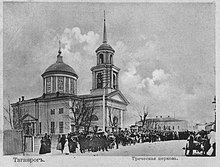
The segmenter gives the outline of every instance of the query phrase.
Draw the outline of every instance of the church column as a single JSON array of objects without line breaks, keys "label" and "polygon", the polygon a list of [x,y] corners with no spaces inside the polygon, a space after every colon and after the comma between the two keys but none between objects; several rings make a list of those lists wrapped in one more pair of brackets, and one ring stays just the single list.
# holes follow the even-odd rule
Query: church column
[{"label": "church column", "polygon": [[119,73],[117,73],[116,77],[116,81],[117,85],[116,89],[119,90]]},{"label": "church column", "polygon": [[99,63],[99,56],[97,56],[97,66]]},{"label": "church column", "polygon": [[[71,109],[72,106],[73,108],[71,99],[69,99],[69,116],[72,117],[73,117],[73,113]],[[67,119],[69,120],[69,125],[70,133],[72,131],[71,124],[71,119]]]},{"label": "church column", "polygon": [[43,93],[46,93],[45,88],[45,78],[43,78]]},{"label": "church column", "polygon": [[46,77],[44,80],[44,84],[45,90],[44,88],[46,94],[47,92],[46,81]]},{"label": "church column", "polygon": [[93,72],[92,75],[92,89],[95,89],[95,72]]},{"label": "church column", "polygon": [[51,93],[53,93],[53,78],[52,75],[50,81],[51,79]]},{"label": "church column", "polygon": [[123,110],[120,110],[121,118],[121,127],[123,130]]},{"label": "church column", "polygon": [[106,125],[109,130],[109,107],[107,107],[106,116]]}]

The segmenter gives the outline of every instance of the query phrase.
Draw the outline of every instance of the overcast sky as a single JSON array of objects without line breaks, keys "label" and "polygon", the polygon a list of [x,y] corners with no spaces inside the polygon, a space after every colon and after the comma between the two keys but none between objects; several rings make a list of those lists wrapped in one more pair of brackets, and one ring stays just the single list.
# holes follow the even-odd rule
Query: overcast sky
[{"label": "overcast sky", "polygon": [[64,62],[72,66],[79,76],[78,83],[78,94],[89,94],[91,87],[91,73],[90,68],[96,65],[96,56],[95,51],[102,41],[103,23],[103,11],[106,11],[108,43],[116,50],[114,57],[114,64],[120,68],[120,89],[130,103],[125,116],[126,125],[133,123],[139,119],[138,111],[142,110],[144,105],[149,106],[149,116],[153,117],[158,116],[169,116],[173,117],[175,112],[176,118],[186,119],[195,122],[209,122],[214,120],[214,114],[212,102],[215,94],[215,14],[215,6],[210,3],[197,4],[163,3],[141,3],[137,4],[103,3],[4,3],[4,44],[3,48],[4,72],[4,103],[5,105],[8,97],[12,102],[16,102],[24,94],[25,99],[37,97],[42,95],[42,79],[41,75],[48,66],[55,63],[58,49],[58,40],[60,39],[62,43],[62,53]]}]

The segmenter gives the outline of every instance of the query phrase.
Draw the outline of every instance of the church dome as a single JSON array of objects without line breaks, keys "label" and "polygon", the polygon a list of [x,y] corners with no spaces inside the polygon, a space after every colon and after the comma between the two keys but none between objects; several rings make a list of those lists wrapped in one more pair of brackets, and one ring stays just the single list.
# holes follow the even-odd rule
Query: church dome
[{"label": "church dome", "polygon": [[114,52],[116,51],[109,45],[110,44],[104,43],[100,45],[96,51],[97,52],[102,50],[106,50]]},{"label": "church dome", "polygon": [[60,54],[57,56],[57,60],[56,63],[53,64],[48,67],[42,75],[43,76],[47,75],[48,74],[66,74],[74,76],[77,78],[78,78],[78,76],[75,71],[72,67],[64,63],[62,59],[62,55],[61,57]]}]

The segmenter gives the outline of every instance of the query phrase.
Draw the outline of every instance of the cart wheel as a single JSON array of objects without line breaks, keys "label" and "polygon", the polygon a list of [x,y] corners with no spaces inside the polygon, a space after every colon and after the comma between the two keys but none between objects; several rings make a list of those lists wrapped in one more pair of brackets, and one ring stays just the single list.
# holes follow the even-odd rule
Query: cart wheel
[{"label": "cart wheel", "polygon": [[188,144],[186,144],[185,151],[185,156],[187,156]]}]

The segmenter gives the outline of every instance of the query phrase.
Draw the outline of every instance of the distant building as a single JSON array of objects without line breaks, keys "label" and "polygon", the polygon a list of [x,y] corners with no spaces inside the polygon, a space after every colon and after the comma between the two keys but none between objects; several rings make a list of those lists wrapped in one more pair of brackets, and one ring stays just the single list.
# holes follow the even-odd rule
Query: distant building
[{"label": "distant building", "polygon": [[[90,94],[84,95],[77,95],[77,84],[78,76],[74,69],[68,65],[64,63],[61,54],[61,50],[59,49],[56,62],[47,68],[42,75],[43,87],[43,94],[42,96],[26,100],[23,95],[18,102],[12,104],[13,110],[13,120],[15,128],[20,128],[24,129],[24,132],[29,134],[36,135],[47,133],[52,133],[57,134],[68,133],[75,130],[75,122],[70,118],[71,112],[70,108],[73,100],[83,100],[92,107],[94,107],[94,112],[91,118],[92,119],[91,128],[97,127],[102,129],[123,128],[124,118],[124,112],[127,110],[126,107],[129,103],[127,99],[123,95],[119,89],[119,71],[120,69],[113,64],[113,60],[114,50],[107,42],[106,24],[104,18],[104,25],[103,42],[96,51],[97,65],[91,68],[92,74],[92,88]],[[84,129],[89,127],[80,127]]]},{"label": "distant building", "polygon": [[[188,122],[185,120],[178,119],[172,118],[168,116],[169,117],[164,117],[160,116],[162,117],[150,118],[148,118],[146,119],[143,127],[142,128],[147,130],[151,130],[166,131],[184,131],[188,130]],[[140,120],[139,122],[135,124],[139,127],[140,130],[142,123]]]},{"label": "distant building", "polygon": [[215,122],[211,122],[209,123],[198,123],[194,125],[193,130],[196,131],[203,131],[201,130],[210,131],[211,129],[215,129]]}]

